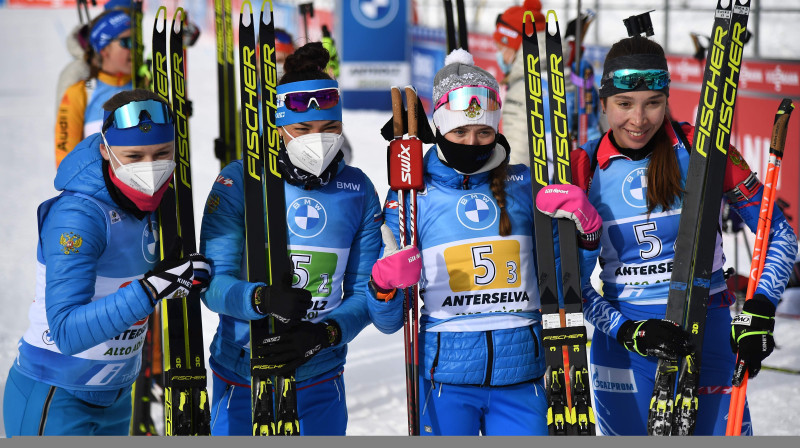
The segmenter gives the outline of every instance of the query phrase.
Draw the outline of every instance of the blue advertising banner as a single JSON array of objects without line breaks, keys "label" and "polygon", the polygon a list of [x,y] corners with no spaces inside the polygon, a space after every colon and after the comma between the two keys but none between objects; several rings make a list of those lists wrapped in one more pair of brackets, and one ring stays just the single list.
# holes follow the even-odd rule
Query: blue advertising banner
[{"label": "blue advertising banner", "polygon": [[336,41],[342,43],[339,51],[341,72],[338,80],[343,92],[343,106],[352,109],[370,109],[391,110],[390,87],[395,85],[401,87],[410,84],[409,51],[408,29],[410,13],[410,4],[408,0],[342,0],[342,4],[338,11],[337,18],[340,25],[336,27]]},{"label": "blue advertising banner", "polygon": [[433,112],[432,102],[431,98],[435,74],[443,67],[447,48],[445,30],[419,27],[412,27],[411,32],[412,44],[411,48],[412,84],[416,87],[426,113],[431,116]]}]

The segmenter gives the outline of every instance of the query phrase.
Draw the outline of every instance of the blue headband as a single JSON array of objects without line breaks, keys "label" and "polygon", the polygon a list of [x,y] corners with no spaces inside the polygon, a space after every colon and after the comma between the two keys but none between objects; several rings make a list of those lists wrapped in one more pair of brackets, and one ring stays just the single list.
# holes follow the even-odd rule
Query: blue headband
[{"label": "blue headband", "polygon": [[[318,110],[314,108],[310,108],[305,112],[295,112],[286,108],[283,101],[277,101],[276,122],[276,126],[284,126],[297,123],[317,120],[334,121],[342,121],[342,102],[340,97],[338,104],[330,109]],[[288,83],[277,86],[277,94],[282,94],[301,91],[309,91],[328,88],[338,88],[338,83],[334,80],[324,79],[326,80],[309,80]]]},{"label": "blue headband", "polygon": [[131,20],[127,11],[120,9],[115,9],[102,16],[92,29],[89,38],[91,45],[97,53],[107,46],[112,40],[131,27]]},{"label": "blue headband", "polygon": [[131,0],[109,0],[104,6],[104,10],[111,10],[117,8],[131,8]]},{"label": "blue headband", "polygon": [[[112,125],[104,133],[106,140],[109,145],[118,146],[142,146],[166,143],[174,140],[175,131],[172,123],[156,123],[150,119],[145,117],[138,122],[138,124],[129,128],[120,129]],[[113,112],[108,111],[104,111],[104,123]]]}]

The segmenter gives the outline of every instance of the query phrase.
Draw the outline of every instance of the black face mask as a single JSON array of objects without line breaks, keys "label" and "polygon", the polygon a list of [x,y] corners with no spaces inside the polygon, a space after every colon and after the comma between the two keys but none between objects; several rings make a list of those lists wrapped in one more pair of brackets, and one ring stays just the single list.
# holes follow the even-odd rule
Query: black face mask
[{"label": "black face mask", "polygon": [[491,157],[497,142],[497,137],[491,143],[484,145],[470,145],[455,143],[448,140],[437,130],[436,135],[436,144],[444,157],[443,164],[460,172],[466,174],[471,174],[481,169]]}]

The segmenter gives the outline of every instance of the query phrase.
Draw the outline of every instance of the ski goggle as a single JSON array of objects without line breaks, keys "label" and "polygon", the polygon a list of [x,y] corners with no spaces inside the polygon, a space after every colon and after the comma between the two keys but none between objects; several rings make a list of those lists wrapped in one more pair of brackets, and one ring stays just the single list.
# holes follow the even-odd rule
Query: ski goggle
[{"label": "ski goggle", "polygon": [[130,50],[132,47],[132,39],[131,35],[126,37],[122,37],[115,39],[115,40],[119,42],[119,44],[122,48]]},{"label": "ski goggle", "polygon": [[159,101],[150,99],[142,101],[134,101],[119,107],[105,119],[102,128],[103,134],[111,127],[122,130],[138,126],[144,119],[148,119],[156,124],[172,124],[173,122],[171,113],[167,105]]},{"label": "ski goggle", "polygon": [[613,86],[619,89],[632,90],[636,88],[641,84],[645,85],[649,90],[660,90],[666,88],[670,83],[670,76],[668,71],[657,69],[642,70],[632,69],[622,69],[610,73],[602,80],[602,84],[606,84],[609,81],[613,81]]},{"label": "ski goggle", "polygon": [[498,92],[492,88],[484,86],[463,86],[451,90],[441,97],[437,103],[435,109],[445,106],[447,109],[459,111],[469,109],[474,102],[481,108],[488,111],[495,111],[501,109],[501,101]]},{"label": "ski goggle", "polygon": [[318,90],[289,92],[277,95],[278,103],[283,102],[284,106],[291,111],[301,113],[308,111],[312,106],[314,102],[314,109],[319,110],[325,110],[333,108],[339,103],[340,97],[340,93],[338,88],[330,88],[316,89]]}]

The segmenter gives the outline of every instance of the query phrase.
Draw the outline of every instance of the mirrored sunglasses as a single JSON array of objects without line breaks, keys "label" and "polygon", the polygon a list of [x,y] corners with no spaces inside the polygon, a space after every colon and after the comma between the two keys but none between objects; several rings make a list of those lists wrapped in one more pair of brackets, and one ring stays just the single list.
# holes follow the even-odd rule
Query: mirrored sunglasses
[{"label": "mirrored sunglasses", "polygon": [[452,90],[443,95],[436,105],[435,110],[444,105],[447,109],[460,111],[469,109],[475,103],[483,109],[489,111],[495,111],[501,109],[501,101],[498,92],[490,87],[482,86],[463,86]]},{"label": "mirrored sunglasses", "polygon": [[142,120],[147,119],[157,124],[171,124],[173,121],[169,107],[164,103],[154,100],[144,100],[131,102],[120,107],[107,117],[102,126],[102,132],[104,133],[112,126],[117,129],[126,129],[138,126]]},{"label": "mirrored sunglasses", "polygon": [[294,112],[302,113],[308,111],[312,106],[317,110],[324,110],[333,108],[339,103],[340,97],[340,93],[338,88],[326,88],[309,91],[304,91],[290,92],[277,95],[277,100],[283,103],[286,108]]},{"label": "mirrored sunglasses", "polygon": [[114,40],[119,41],[119,45],[123,48],[130,50],[132,47],[132,38],[133,37],[130,36],[126,37],[121,37]]},{"label": "mirrored sunglasses", "polygon": [[612,72],[603,79],[603,85],[609,81],[613,81],[613,85],[619,89],[631,90],[637,88],[640,84],[644,84],[649,90],[659,90],[667,87],[670,83],[670,79],[669,72],[665,70],[655,69],[644,70],[630,69],[625,69]]}]

